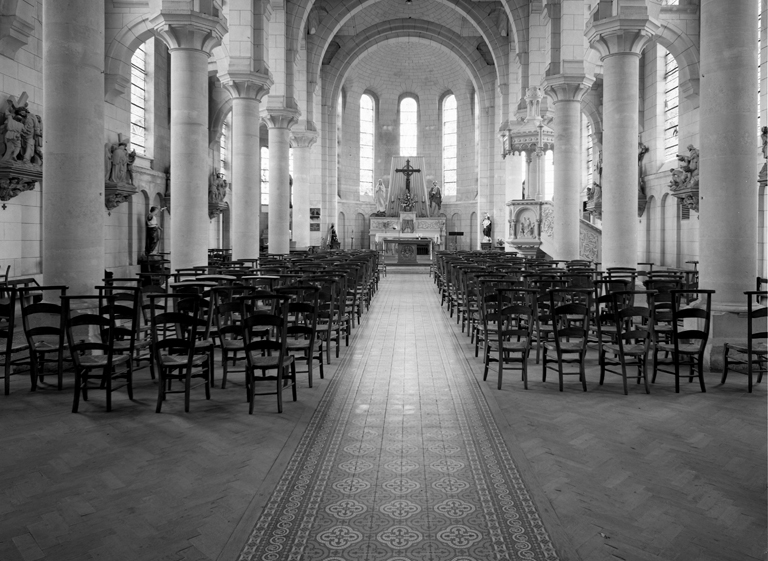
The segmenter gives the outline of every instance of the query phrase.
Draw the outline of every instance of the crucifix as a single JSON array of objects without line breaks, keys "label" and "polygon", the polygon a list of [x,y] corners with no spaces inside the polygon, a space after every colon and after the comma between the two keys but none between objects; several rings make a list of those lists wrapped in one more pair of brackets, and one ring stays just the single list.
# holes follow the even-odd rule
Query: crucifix
[{"label": "crucifix", "polygon": [[421,172],[421,170],[412,167],[410,163],[410,159],[407,159],[404,167],[400,169],[396,169],[395,172],[402,173],[405,177],[405,187],[406,191],[410,196],[411,190],[411,186],[410,182],[411,180],[411,176],[415,173]]}]

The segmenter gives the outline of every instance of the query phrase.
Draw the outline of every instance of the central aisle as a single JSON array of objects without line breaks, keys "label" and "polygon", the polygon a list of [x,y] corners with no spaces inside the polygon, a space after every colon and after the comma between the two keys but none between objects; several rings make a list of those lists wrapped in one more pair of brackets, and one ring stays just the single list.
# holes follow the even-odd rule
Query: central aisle
[{"label": "central aisle", "polygon": [[499,559],[559,559],[477,386],[463,365],[463,357],[451,344],[453,337],[428,275],[393,274],[381,281],[380,289],[338,371],[241,554],[240,560],[431,560],[461,561]]}]

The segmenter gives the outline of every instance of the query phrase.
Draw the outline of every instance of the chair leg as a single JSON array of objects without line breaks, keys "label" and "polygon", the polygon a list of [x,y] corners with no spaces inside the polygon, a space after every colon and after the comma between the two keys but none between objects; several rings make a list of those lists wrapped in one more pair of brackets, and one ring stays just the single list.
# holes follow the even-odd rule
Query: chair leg
[{"label": "chair leg", "polygon": [[748,393],[752,393],[753,386],[752,373],[753,363],[751,354],[749,354],[748,357],[748,370],[747,374],[748,380]]},{"label": "chair leg", "polygon": [[308,385],[311,389],[313,380],[313,361],[312,354],[308,348],[305,352],[305,359],[307,363],[308,375]]},{"label": "chair leg", "polygon": [[249,403],[249,414],[253,414],[255,398],[254,394],[255,392],[255,379],[254,381],[255,376],[253,370],[249,368],[246,368],[246,382],[247,400]]},{"label": "chair leg", "polygon": [[296,372],[295,361],[293,361],[290,366],[291,372],[292,393],[293,402],[297,401],[297,383]]},{"label": "chair leg", "polygon": [[703,372],[704,352],[702,351],[698,356],[697,363],[699,380],[702,393],[706,393],[705,380],[704,382]]},{"label": "chair leg", "polygon": [[[720,384],[724,384],[726,380],[728,372],[728,349],[725,345],[723,352],[723,372]],[[750,381],[749,385],[751,389],[751,373],[750,376]],[[751,372],[751,358],[750,360],[750,374]]]},{"label": "chair leg", "polygon": [[106,366],[102,372],[102,379],[105,383],[106,388],[106,411],[109,412],[111,411],[112,401],[112,371],[107,371]]},{"label": "chair leg", "polygon": [[643,356],[640,360],[642,364],[641,374],[643,378],[646,393],[649,394],[650,392],[648,381],[647,370],[647,356]]},{"label": "chair leg", "polygon": [[162,403],[165,398],[165,390],[166,382],[164,378],[164,372],[161,366],[158,372],[158,396],[156,408],[156,414],[161,412]]},{"label": "chair leg", "polygon": [[81,391],[81,377],[80,372],[77,368],[75,371],[75,387],[73,405],[72,409],[72,413],[77,413],[78,411],[80,397]]},{"label": "chair leg", "polygon": [[191,366],[186,369],[185,383],[184,398],[184,404],[185,412],[188,413],[190,409],[191,385],[191,371],[192,369]]},{"label": "chair leg", "polygon": [[675,393],[679,393],[680,388],[679,381],[679,374],[680,376],[679,369],[679,356],[675,353],[674,360],[674,365],[675,369],[674,373],[675,379]]},{"label": "chair leg", "polygon": [[[628,390],[627,377],[625,361],[624,355],[620,357],[622,374],[622,378],[624,394],[628,396]],[[601,369],[601,385],[602,381],[603,374],[602,367]]]}]

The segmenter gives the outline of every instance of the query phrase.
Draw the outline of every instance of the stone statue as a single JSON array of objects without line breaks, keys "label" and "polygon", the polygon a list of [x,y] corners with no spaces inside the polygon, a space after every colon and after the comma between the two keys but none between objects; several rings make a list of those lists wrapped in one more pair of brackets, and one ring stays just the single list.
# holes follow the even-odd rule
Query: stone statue
[{"label": "stone statue", "polygon": [[[128,145],[128,140],[120,133],[118,143],[108,143],[105,150],[106,170],[106,181],[110,183],[126,185],[133,185],[132,171],[132,165],[136,158],[135,150],[129,153],[127,149]],[[129,164],[131,165],[131,169],[129,171]]]},{"label": "stone statue", "polygon": [[642,164],[645,154],[649,152],[648,146],[642,143],[639,143],[638,150],[638,187],[640,195],[645,196],[645,183],[643,173]]},{"label": "stone statue", "polygon": [[376,185],[374,192],[374,197],[376,208],[376,213],[383,216],[386,208],[386,190],[382,179],[379,179]]},{"label": "stone statue", "polygon": [[764,159],[768,159],[768,126],[763,126],[761,130],[762,153]]},{"label": "stone statue", "polygon": [[436,181],[433,181],[433,184],[429,192],[430,214],[432,216],[437,216],[441,209],[442,201],[442,196],[441,191]]},{"label": "stone statue", "polygon": [[162,229],[159,224],[158,219],[158,213],[166,210],[166,206],[159,209],[155,206],[151,206],[146,221],[145,255],[150,255],[157,249]]},{"label": "stone statue", "polygon": [[483,228],[483,234],[485,241],[489,241],[491,239],[492,227],[492,221],[489,215],[486,213],[484,218],[482,222]]},{"label": "stone statue", "polygon": [[209,183],[209,192],[208,197],[209,203],[222,203],[226,197],[227,183],[224,177],[224,174],[220,172],[214,171],[211,176]]},{"label": "stone statue", "polygon": [[18,102],[12,95],[6,100],[5,107],[0,118],[0,141],[2,145],[0,161],[5,162],[18,162],[29,165],[42,166],[42,120],[39,115],[35,115],[29,112],[26,91],[20,97]]}]

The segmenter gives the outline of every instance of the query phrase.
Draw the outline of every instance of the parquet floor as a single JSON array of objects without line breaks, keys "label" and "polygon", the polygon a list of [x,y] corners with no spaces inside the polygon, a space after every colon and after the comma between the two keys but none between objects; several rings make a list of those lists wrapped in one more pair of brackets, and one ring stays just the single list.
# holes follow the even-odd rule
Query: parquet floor
[{"label": "parquet floor", "polygon": [[[555,382],[541,383],[539,369],[532,364],[530,390],[509,374],[502,390],[495,390],[495,381],[482,382],[482,363],[474,357],[468,338],[446,317],[427,274],[399,274],[391,269],[348,349],[326,369],[326,379],[311,389],[300,383],[298,403],[286,402],[283,415],[277,415],[273,397],[258,397],[255,415],[248,416],[242,385],[214,390],[210,403],[198,392],[193,398],[191,413],[184,415],[181,396],[172,396],[160,415],[154,413],[155,388],[146,371],[139,371],[135,403],[116,393],[113,413],[103,412],[103,397],[96,393],[77,416],[70,413],[71,391],[44,390],[32,395],[24,378],[14,377],[12,395],[0,398],[0,560],[236,560],[332,378],[351,376],[377,334],[398,319],[398,306],[425,307],[438,318],[430,325],[413,324],[414,340],[442,351],[441,359],[480,389],[563,560],[749,560],[766,558],[766,380],[750,395],[741,376],[719,388],[717,374],[707,374],[708,393],[702,394],[686,384],[676,396],[670,380],[659,379],[649,396],[636,390],[624,397],[618,377],[598,388],[594,353],[588,373],[589,391],[584,393],[571,382],[561,394]],[[391,355],[407,363],[406,348],[391,349]],[[381,367],[391,371],[391,361],[381,361]]]}]

